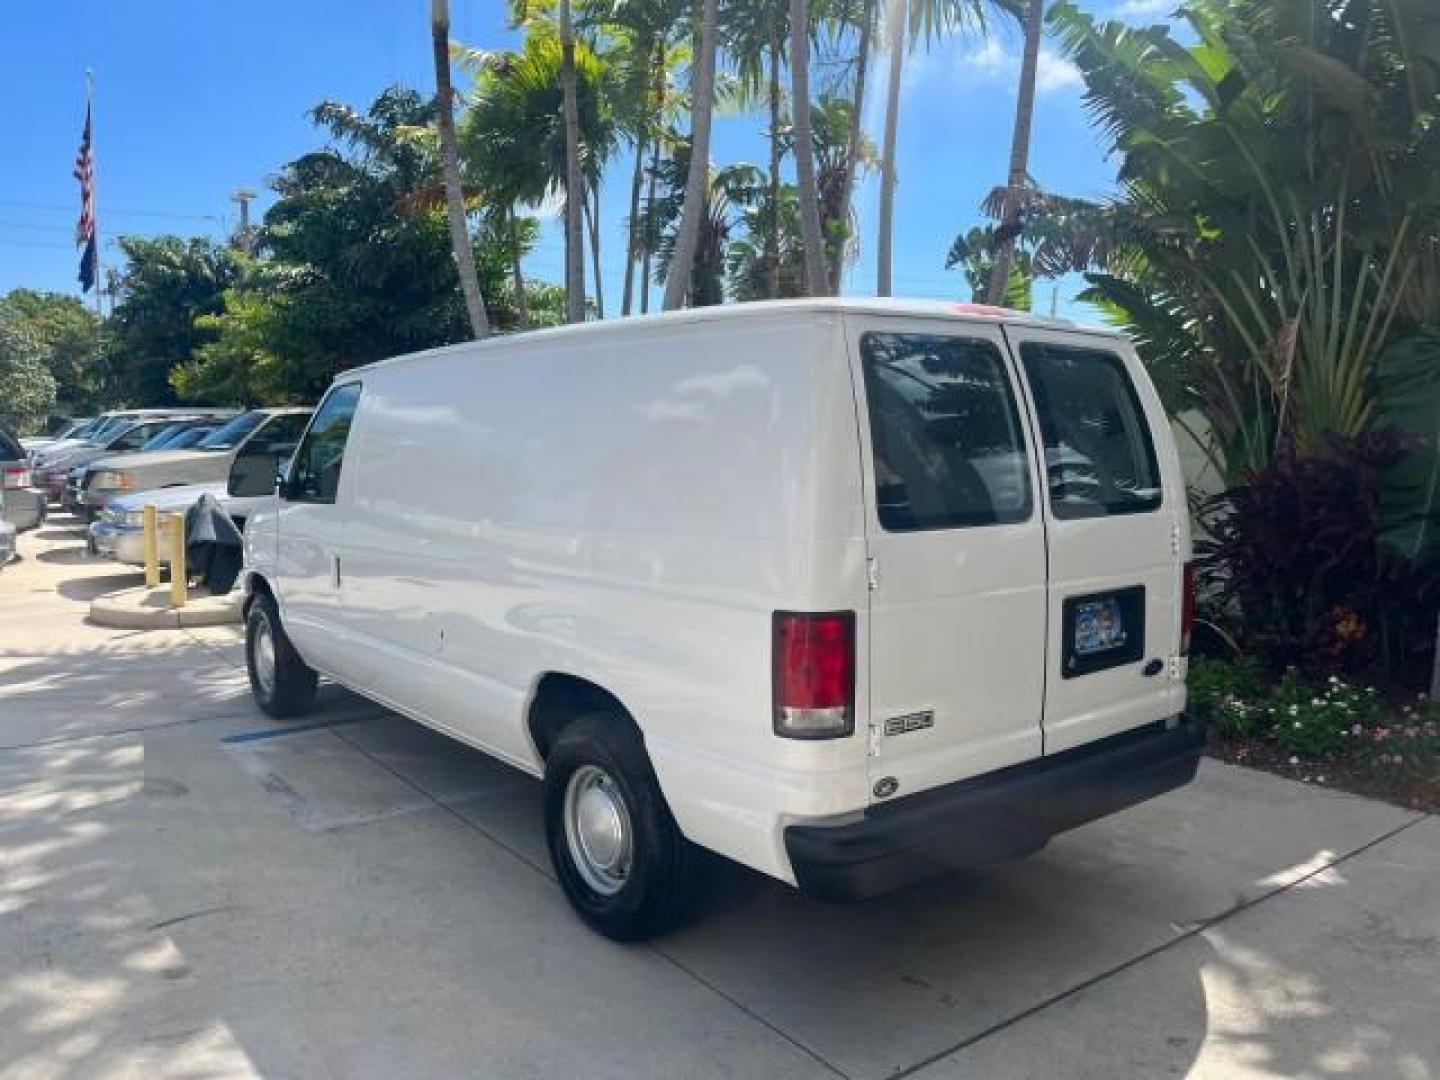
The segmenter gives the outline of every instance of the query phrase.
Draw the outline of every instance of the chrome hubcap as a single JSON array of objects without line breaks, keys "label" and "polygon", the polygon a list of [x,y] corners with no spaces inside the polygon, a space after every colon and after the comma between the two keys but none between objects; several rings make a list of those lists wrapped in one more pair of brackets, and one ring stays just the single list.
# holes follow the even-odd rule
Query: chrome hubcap
[{"label": "chrome hubcap", "polygon": [[257,680],[262,688],[267,694],[273,691],[276,666],[274,640],[268,621],[262,619],[256,629],[253,650],[253,664]]},{"label": "chrome hubcap", "polygon": [[567,843],[572,861],[587,885],[596,892],[606,896],[614,895],[623,887],[630,874],[632,859],[632,831],[630,817],[620,791],[612,778],[600,767],[585,764],[570,776],[565,795],[564,822]]}]

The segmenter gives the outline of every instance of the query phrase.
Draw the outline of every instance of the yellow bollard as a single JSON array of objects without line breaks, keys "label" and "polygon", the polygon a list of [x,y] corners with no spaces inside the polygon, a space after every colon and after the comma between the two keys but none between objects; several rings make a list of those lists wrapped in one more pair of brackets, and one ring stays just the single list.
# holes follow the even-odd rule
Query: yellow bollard
[{"label": "yellow bollard", "polygon": [[158,553],[158,524],[156,507],[152,504],[146,504],[143,509],[143,542],[145,583],[147,588],[154,588],[159,585],[160,577]]},{"label": "yellow bollard", "polygon": [[169,552],[170,574],[170,608],[177,609],[184,606],[187,598],[187,576],[185,552],[184,514],[176,514],[169,517]]}]

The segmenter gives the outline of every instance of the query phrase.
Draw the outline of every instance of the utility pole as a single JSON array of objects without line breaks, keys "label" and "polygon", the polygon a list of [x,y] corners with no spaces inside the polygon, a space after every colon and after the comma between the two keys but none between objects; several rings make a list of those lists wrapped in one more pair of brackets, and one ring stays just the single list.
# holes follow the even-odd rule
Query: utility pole
[{"label": "utility pole", "polygon": [[248,254],[253,253],[254,239],[250,224],[250,214],[249,210],[250,202],[257,198],[257,192],[247,188],[237,188],[231,196],[232,201],[238,204],[240,222],[236,237],[236,243],[239,248]]}]

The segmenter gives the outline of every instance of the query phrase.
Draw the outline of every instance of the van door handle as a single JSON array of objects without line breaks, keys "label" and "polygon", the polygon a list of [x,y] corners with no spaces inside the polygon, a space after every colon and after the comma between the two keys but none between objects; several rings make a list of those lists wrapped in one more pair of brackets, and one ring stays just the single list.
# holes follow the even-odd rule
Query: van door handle
[{"label": "van door handle", "polygon": [[340,557],[337,555],[332,555],[332,587],[338,590],[341,586],[341,576]]}]

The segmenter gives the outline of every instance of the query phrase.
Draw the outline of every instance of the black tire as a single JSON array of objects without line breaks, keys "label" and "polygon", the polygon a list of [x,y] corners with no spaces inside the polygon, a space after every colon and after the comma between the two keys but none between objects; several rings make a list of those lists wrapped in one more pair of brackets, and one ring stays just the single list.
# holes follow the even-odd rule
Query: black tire
[{"label": "black tire", "polygon": [[[558,881],[575,911],[592,929],[616,941],[635,941],[658,935],[679,925],[692,908],[699,874],[699,852],[681,833],[666,803],[638,732],[627,716],[599,711],[579,717],[560,733],[547,760],[544,795],[547,844]],[[597,769],[614,784],[608,790],[622,802],[630,824],[629,865],[617,890],[608,894],[593,887],[575,856],[567,829],[567,798],[573,777],[594,775]]]},{"label": "black tire", "polygon": [[[285,635],[274,600],[266,594],[258,594],[249,605],[246,621],[246,661],[252,694],[257,704],[267,715],[281,720],[301,716],[312,708],[316,694],[318,679],[316,672],[305,664]],[[257,649],[268,634],[273,650],[273,677],[267,681],[258,670]]]}]

